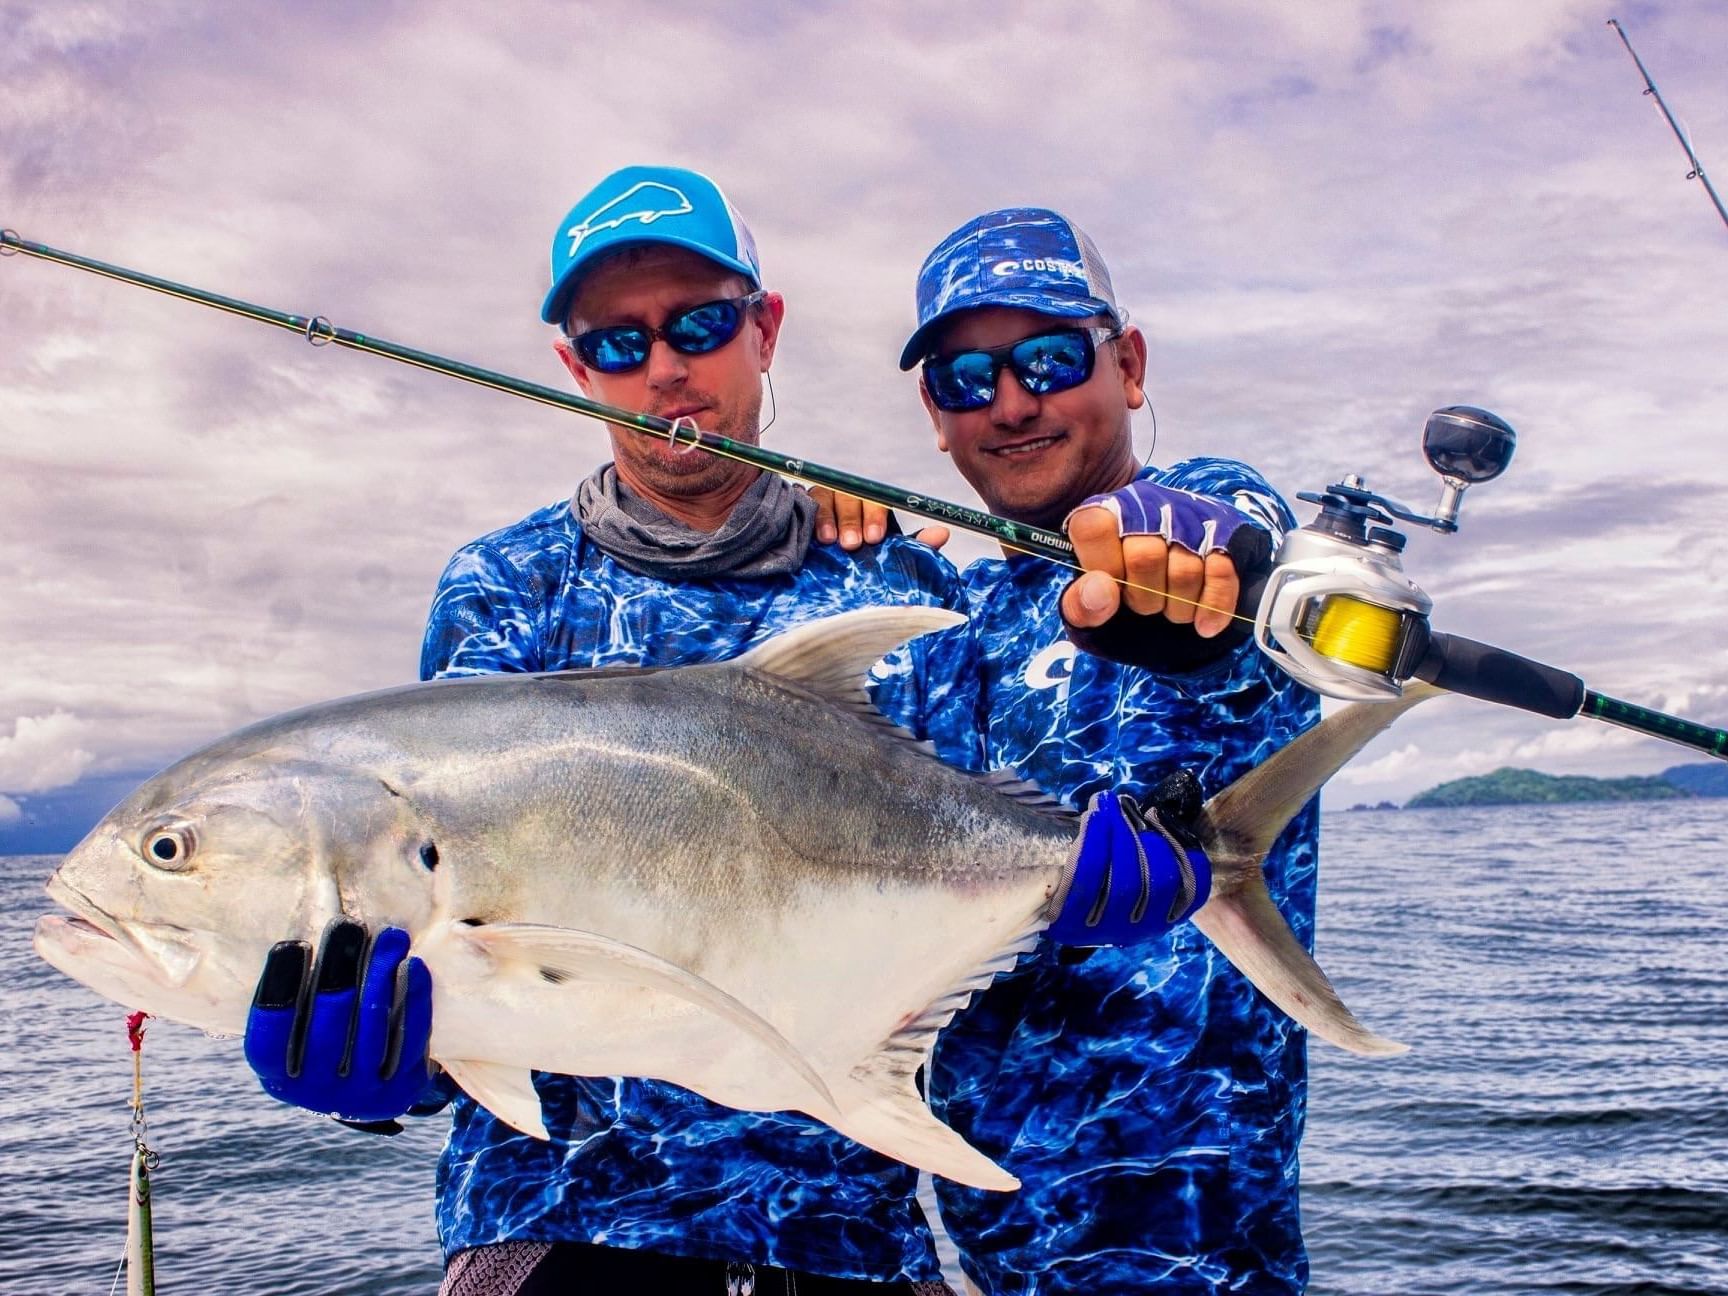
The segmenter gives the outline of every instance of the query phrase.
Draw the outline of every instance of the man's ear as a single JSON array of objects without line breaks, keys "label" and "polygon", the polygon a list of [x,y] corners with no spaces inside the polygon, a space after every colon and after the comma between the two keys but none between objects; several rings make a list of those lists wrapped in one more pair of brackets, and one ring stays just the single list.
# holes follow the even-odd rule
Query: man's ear
[{"label": "man's ear", "polygon": [[585,395],[592,395],[592,381],[590,372],[577,356],[569,339],[561,336],[553,344],[554,351],[575,380]]},{"label": "man's ear", "polygon": [[760,340],[761,371],[767,372],[771,365],[785,313],[784,297],[777,292],[768,291],[752,313],[752,321],[758,332]]},{"label": "man's ear", "polygon": [[931,419],[935,431],[937,448],[943,453],[947,453],[949,449],[942,422],[941,412],[935,405],[921,377],[917,386],[923,405]]},{"label": "man's ear", "polygon": [[1126,328],[1114,347],[1119,375],[1123,383],[1126,402],[1129,409],[1139,409],[1145,402],[1144,387],[1148,356],[1148,350],[1145,336],[1139,327],[1130,325]]}]

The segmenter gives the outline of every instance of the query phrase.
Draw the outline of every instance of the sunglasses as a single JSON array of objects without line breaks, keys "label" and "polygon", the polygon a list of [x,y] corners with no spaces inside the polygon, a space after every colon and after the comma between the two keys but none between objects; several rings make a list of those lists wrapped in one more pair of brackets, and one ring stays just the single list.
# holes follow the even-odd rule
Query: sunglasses
[{"label": "sunglasses", "polygon": [[738,334],[746,311],[765,297],[765,291],[759,290],[741,297],[713,301],[688,308],[668,318],[660,328],[637,325],[621,325],[597,328],[570,337],[574,351],[585,366],[606,374],[622,374],[645,364],[654,340],[664,340],[674,351],[686,355],[708,354],[726,345]]},{"label": "sunglasses", "polygon": [[1097,344],[1122,336],[1121,326],[1055,329],[996,348],[961,351],[950,355],[927,357],[923,364],[923,384],[937,408],[949,412],[973,411],[989,406],[995,398],[998,374],[1005,365],[1027,392],[1040,396],[1064,391],[1087,382],[1095,369]]}]

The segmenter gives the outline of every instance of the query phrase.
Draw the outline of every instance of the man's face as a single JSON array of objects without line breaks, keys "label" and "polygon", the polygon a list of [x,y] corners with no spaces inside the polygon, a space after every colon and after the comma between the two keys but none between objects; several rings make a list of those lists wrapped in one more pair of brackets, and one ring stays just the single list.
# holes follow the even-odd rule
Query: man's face
[{"label": "man's face", "polygon": [[[951,455],[957,468],[995,513],[1035,525],[1056,527],[1085,497],[1125,486],[1135,472],[1129,411],[1142,405],[1146,350],[1143,334],[1130,326],[1119,339],[1099,344],[1093,375],[1077,387],[1041,396],[1028,392],[1006,364],[997,376],[993,403],[976,411],[950,412],[936,408],[921,380],[919,389],[936,430],[938,447]],[[1104,322],[1063,320],[1021,309],[983,307],[957,314],[935,337],[934,354],[995,347],[1054,330]]]},{"label": "man's face", "polygon": [[[758,440],[762,375],[770,366],[784,308],[780,295],[771,293],[744,316],[738,335],[711,353],[683,355],[662,339],[653,340],[645,363],[619,375],[603,373],[585,366],[565,339],[555,346],[584,393],[603,403],[673,419],[688,415],[699,428],[752,444]],[[572,336],[597,328],[630,324],[662,329],[670,318],[696,305],[743,296],[751,290],[742,276],[683,248],[653,246],[628,250],[601,262],[583,278],[571,302],[566,328]],[[712,493],[751,469],[712,455],[673,447],[667,440],[617,428],[611,430],[615,464],[624,480],[640,492],[685,497]]]}]

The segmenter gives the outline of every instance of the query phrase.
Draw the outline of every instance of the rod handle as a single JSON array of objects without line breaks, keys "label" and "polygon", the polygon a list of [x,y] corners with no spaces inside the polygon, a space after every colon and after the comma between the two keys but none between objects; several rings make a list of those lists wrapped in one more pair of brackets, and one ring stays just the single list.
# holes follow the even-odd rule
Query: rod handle
[{"label": "rod handle", "polygon": [[1583,681],[1576,675],[1475,640],[1430,630],[1428,648],[1413,672],[1416,677],[1449,691],[1557,719],[1568,719],[1578,715],[1587,694]]}]

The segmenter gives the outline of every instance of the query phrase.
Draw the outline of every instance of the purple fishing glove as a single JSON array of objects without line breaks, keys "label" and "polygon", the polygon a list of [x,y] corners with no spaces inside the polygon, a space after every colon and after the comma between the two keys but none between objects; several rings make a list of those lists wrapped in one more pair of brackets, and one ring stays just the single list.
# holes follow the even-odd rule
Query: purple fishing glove
[{"label": "purple fishing glove", "polygon": [[[1102,507],[1115,516],[1119,537],[1155,536],[1204,558],[1215,552],[1226,553],[1244,587],[1269,569],[1273,553],[1273,536],[1246,513],[1220,499],[1139,479],[1116,491],[1087,498],[1079,508]],[[1067,626],[1070,640],[1091,656],[1164,674],[1181,674],[1206,669],[1232,655],[1251,639],[1252,620],[1238,619],[1221,632],[1203,640],[1190,624],[1172,623],[1164,613],[1137,614],[1124,605],[1110,620],[1094,627]]]},{"label": "purple fishing glove", "polygon": [[1079,507],[1104,507],[1116,517],[1122,537],[1156,535],[1203,557],[1222,549],[1237,557],[1232,542],[1239,531],[1259,532],[1245,513],[1215,498],[1161,485],[1141,478],[1114,492],[1087,498]]}]

